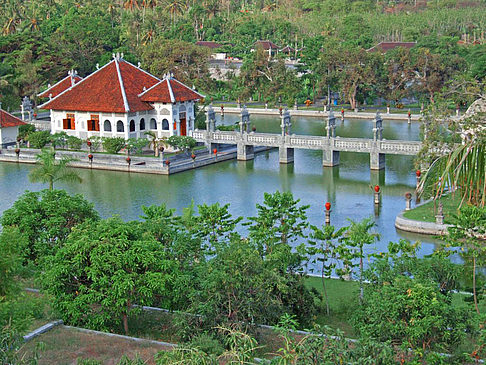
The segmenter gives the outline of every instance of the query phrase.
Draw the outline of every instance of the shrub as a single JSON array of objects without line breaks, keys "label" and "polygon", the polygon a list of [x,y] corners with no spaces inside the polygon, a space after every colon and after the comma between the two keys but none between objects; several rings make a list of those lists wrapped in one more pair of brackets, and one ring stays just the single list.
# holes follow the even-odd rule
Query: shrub
[{"label": "shrub", "polygon": [[34,125],[30,124],[23,124],[25,125],[20,125],[19,128],[18,137],[22,139],[24,139],[30,134],[36,131],[36,129]]},{"label": "shrub", "polygon": [[78,150],[80,149],[82,144],[82,140],[80,138],[73,136],[68,136],[67,138],[67,142],[68,148],[76,150]]},{"label": "shrub", "polygon": [[62,132],[55,133],[55,134],[51,136],[51,141],[54,148],[61,147],[65,147],[67,143],[68,136],[66,132],[62,131]]},{"label": "shrub", "polygon": [[29,133],[28,137],[28,141],[30,142],[31,147],[41,149],[47,145],[51,140],[51,136],[49,131],[37,131],[39,132],[35,132]]},{"label": "shrub", "polygon": [[197,141],[193,138],[188,136],[171,136],[167,141],[169,145],[175,148],[181,149],[181,150],[185,151],[189,150],[193,148],[197,145]]},{"label": "shrub", "polygon": [[91,142],[91,151],[95,152],[99,150],[102,144],[102,138],[97,136],[93,136],[86,140]]},{"label": "shrub", "polygon": [[142,149],[148,145],[149,141],[148,139],[143,138],[137,139],[135,138],[131,138],[126,141],[126,145],[128,149],[130,154],[140,154],[142,153]]},{"label": "shrub", "polygon": [[111,154],[116,154],[125,146],[126,142],[124,138],[120,137],[106,137],[102,139],[103,149],[104,147],[105,151]]}]

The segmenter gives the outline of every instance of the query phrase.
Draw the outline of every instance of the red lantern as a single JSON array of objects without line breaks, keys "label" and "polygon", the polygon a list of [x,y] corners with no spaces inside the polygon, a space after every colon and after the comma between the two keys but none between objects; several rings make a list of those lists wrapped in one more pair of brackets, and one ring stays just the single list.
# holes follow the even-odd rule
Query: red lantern
[{"label": "red lantern", "polygon": [[126,161],[129,165],[131,161],[131,158],[129,157],[128,158],[127,156]]},{"label": "red lantern", "polygon": [[15,152],[18,156],[20,152],[20,149],[18,148],[17,149],[16,147]]},{"label": "red lantern", "polygon": [[213,150],[214,155],[215,154],[217,154],[217,150],[215,147]]},{"label": "red lantern", "polygon": [[194,161],[196,159],[196,155],[193,153],[191,156],[191,157]]},{"label": "red lantern", "polygon": [[380,186],[376,185],[375,184],[374,190],[377,194],[380,190]]},{"label": "red lantern", "polygon": [[330,202],[326,202],[325,205],[326,210],[329,211],[331,208],[331,203]]},{"label": "red lantern", "polygon": [[342,107],[341,112],[343,115],[344,113],[344,109]]},{"label": "red lantern", "polygon": [[92,144],[92,142],[88,140],[87,142],[87,146],[90,147]]},{"label": "red lantern", "polygon": [[421,171],[419,170],[416,171],[416,176],[419,177],[421,176]]},{"label": "red lantern", "polygon": [[93,155],[91,154],[88,155],[89,160],[92,160],[93,159]]},{"label": "red lantern", "polygon": [[165,162],[168,167],[170,165],[170,161],[168,158]]},{"label": "red lantern", "polygon": [[408,115],[409,118],[411,116],[411,112],[409,110]]}]

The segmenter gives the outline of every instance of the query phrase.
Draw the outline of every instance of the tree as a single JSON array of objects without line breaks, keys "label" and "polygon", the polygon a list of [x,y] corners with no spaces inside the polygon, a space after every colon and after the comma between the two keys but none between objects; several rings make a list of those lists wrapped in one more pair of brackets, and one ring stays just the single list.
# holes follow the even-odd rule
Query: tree
[{"label": "tree", "polygon": [[152,304],[156,295],[168,296],[167,285],[172,279],[172,267],[175,263],[167,258],[165,252],[154,238],[146,234],[141,223],[137,222],[126,223],[116,217],[100,221],[89,221],[81,224],[73,230],[63,246],[49,260],[42,278],[43,286],[47,292],[53,296],[53,304],[67,323],[99,329],[112,328],[121,322],[125,333],[129,334],[128,319],[137,309],[132,304],[147,305]]},{"label": "tree", "polygon": [[472,263],[471,271],[473,296],[475,311],[479,314],[478,300],[476,284],[476,278],[478,267],[481,267],[481,263],[486,262],[486,248],[483,242],[486,235],[486,208],[481,208],[473,206],[463,206],[460,210],[458,215],[453,215],[453,225],[448,228],[449,236],[445,238],[449,246],[461,247],[461,256],[466,260]]},{"label": "tree", "polygon": [[141,55],[145,66],[152,74],[161,77],[166,74],[172,72],[177,79],[192,86],[193,82],[196,86],[207,88],[211,83],[209,75],[209,50],[204,47],[200,47],[190,43],[178,40],[164,39],[160,37],[156,37],[153,41],[144,48]]},{"label": "tree", "polygon": [[197,141],[193,138],[188,136],[179,136],[173,135],[175,136],[172,136],[167,139],[167,143],[171,146],[175,148],[177,148],[185,152],[187,152],[191,150],[197,145]]},{"label": "tree", "polygon": [[86,200],[80,195],[69,196],[64,190],[43,190],[39,192],[26,192],[14,203],[12,207],[4,211],[0,221],[5,231],[9,228],[16,228],[27,241],[26,245],[21,245],[22,240],[19,238],[15,240],[19,243],[20,252],[24,259],[35,261],[47,255],[52,254],[63,244],[74,226],[88,219],[93,220],[99,219],[99,215],[94,209],[94,205]]},{"label": "tree", "polygon": [[349,219],[351,225],[346,229],[345,234],[342,240],[351,250],[350,253],[352,259],[359,259],[359,269],[360,275],[359,279],[360,287],[360,302],[363,298],[363,271],[364,273],[363,265],[363,261],[365,257],[364,250],[363,251],[365,245],[373,244],[377,240],[379,239],[379,234],[370,232],[370,231],[376,224],[370,217],[358,222]]},{"label": "tree", "polygon": [[318,261],[321,263],[321,274],[323,290],[326,303],[326,310],[328,317],[330,314],[329,299],[327,293],[325,282],[325,279],[331,276],[339,258],[339,252],[342,252],[337,248],[337,243],[341,238],[346,229],[346,227],[337,230],[334,226],[323,225],[322,230],[315,226],[311,226],[312,232],[309,242],[310,247],[307,250],[308,254],[315,257],[313,261],[316,266]]},{"label": "tree", "polygon": [[69,183],[70,182],[82,182],[81,177],[74,171],[68,167],[69,163],[76,161],[76,159],[66,156],[62,156],[60,160],[56,160],[55,156],[55,152],[53,148],[43,149],[40,154],[37,155],[37,161],[40,165],[32,170],[28,177],[31,182],[49,183],[49,190],[53,190],[54,182],[61,181]]}]

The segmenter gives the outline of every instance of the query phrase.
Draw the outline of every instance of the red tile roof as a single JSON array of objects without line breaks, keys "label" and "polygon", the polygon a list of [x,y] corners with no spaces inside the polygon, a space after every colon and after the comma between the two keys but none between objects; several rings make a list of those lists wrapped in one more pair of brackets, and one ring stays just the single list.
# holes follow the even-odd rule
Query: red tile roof
[{"label": "red tile roof", "polygon": [[24,122],[20,119],[5,111],[0,109],[0,127],[3,128],[13,127],[22,125],[27,124]]},{"label": "red tile roof", "polygon": [[158,83],[151,88],[139,95],[141,100],[147,102],[161,102],[168,103],[181,102],[193,100],[198,100],[205,97],[182,83],[170,77],[166,76],[163,80]]},{"label": "red tile roof", "polygon": [[195,43],[196,45],[201,46],[207,47],[213,49],[219,48],[223,45],[213,41],[199,41]]},{"label": "red tile roof", "polygon": [[386,52],[390,50],[394,49],[398,47],[408,48],[409,49],[415,46],[417,42],[380,42],[380,43],[373,47],[367,50],[369,52],[376,52],[374,51]]},{"label": "red tile roof", "polygon": [[121,113],[143,111],[154,109],[151,105],[142,101],[138,96],[145,88],[149,88],[157,84],[160,80],[139,68],[120,58],[116,58],[109,63],[66,90],[51,100],[40,106],[40,108],[47,109],[74,111],[107,112],[105,113]]},{"label": "red tile roof", "polygon": [[255,43],[255,47],[259,45],[261,45],[262,46],[264,50],[274,49],[278,49],[279,47],[272,42],[270,41],[256,41]]},{"label": "red tile roof", "polygon": [[72,76],[71,74],[67,74],[69,75],[63,79],[43,92],[37,95],[41,98],[54,97],[55,97],[72,86],[74,81],[74,84],[82,80],[82,77],[81,77],[77,75]]}]

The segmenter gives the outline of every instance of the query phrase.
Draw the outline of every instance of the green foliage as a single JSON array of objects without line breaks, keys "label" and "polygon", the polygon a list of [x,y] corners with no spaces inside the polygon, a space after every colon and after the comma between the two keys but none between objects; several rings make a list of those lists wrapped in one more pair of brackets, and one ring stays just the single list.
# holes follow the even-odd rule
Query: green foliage
[{"label": "green foliage", "polygon": [[[34,261],[46,255],[55,253],[58,248],[63,245],[72,228],[87,219],[92,220],[98,219],[98,213],[94,210],[94,206],[79,195],[70,196],[64,190],[44,190],[39,192],[27,192],[18,199],[11,208],[4,211],[0,221],[5,230],[5,234],[14,235],[11,239],[16,243],[23,257]],[[23,242],[25,237],[27,244]],[[18,235],[14,234],[17,230]]]},{"label": "green foliage", "polygon": [[366,289],[362,308],[356,312],[356,317],[358,328],[362,335],[381,341],[391,341],[425,351],[433,348],[440,350],[449,349],[462,342],[465,337],[465,331],[468,327],[468,318],[467,311],[463,308],[454,307],[451,303],[451,296],[442,294],[433,282],[421,282],[405,276],[396,276],[392,282],[388,282],[381,285],[372,285]]},{"label": "green foliage", "polygon": [[35,148],[40,149],[44,148],[51,140],[51,136],[49,131],[40,131],[36,132],[32,132],[28,134],[28,140],[30,143],[31,147]]},{"label": "green foliage", "polygon": [[105,151],[111,154],[117,154],[121,149],[125,147],[126,142],[124,138],[120,137],[103,137],[102,141],[103,147]]},{"label": "green foliage", "polygon": [[43,278],[43,285],[46,291],[53,296],[53,305],[61,314],[66,323],[100,329],[108,329],[123,323],[124,331],[128,333],[128,317],[138,310],[131,304],[148,305],[152,304],[156,295],[162,297],[171,295],[167,285],[173,278],[172,262],[167,256],[160,244],[152,237],[146,234],[140,222],[122,222],[120,218],[112,218],[104,221],[87,221],[74,228],[66,241],[48,261]]},{"label": "green foliage", "polygon": [[68,136],[66,140],[68,148],[71,149],[76,150],[80,150],[81,147],[83,142],[80,138],[73,136]]},{"label": "green foliage", "polygon": [[51,138],[51,142],[53,147],[55,148],[62,147],[60,148],[65,148],[68,142],[68,136],[66,132],[62,131],[63,132],[58,132],[52,135]]},{"label": "green foliage", "polygon": [[0,234],[0,252],[2,252],[0,259],[0,298],[2,298],[17,292],[18,288],[17,282],[14,279],[19,272],[22,261],[21,253],[27,246],[26,240],[24,235],[22,235],[16,227],[10,227],[6,226]]},{"label": "green foliage", "polygon": [[209,333],[201,333],[193,338],[188,344],[188,347],[194,348],[199,350],[207,354],[210,354],[218,356],[222,354],[225,350],[223,346],[219,340]]},{"label": "green foliage", "polygon": [[126,142],[125,146],[128,150],[130,154],[140,154],[142,153],[142,149],[147,146],[149,142],[147,139],[141,138],[138,139],[134,138],[129,138]]},{"label": "green foliage", "polygon": [[176,148],[186,151],[192,150],[197,144],[197,142],[194,138],[187,136],[178,136],[174,135],[170,137],[169,137],[167,141],[168,144],[173,147]]},{"label": "green foliage", "polygon": [[91,143],[91,151],[95,152],[99,150],[102,145],[102,138],[97,136],[91,136],[89,139],[89,140]]},{"label": "green foliage", "polygon": [[23,139],[28,139],[29,134],[30,134],[36,131],[36,129],[34,125],[30,124],[24,124],[19,126],[18,138]]},{"label": "green foliage", "polygon": [[60,160],[56,160],[55,155],[55,151],[52,147],[47,149],[43,149],[36,157],[37,161],[40,165],[32,170],[29,175],[29,180],[32,182],[49,183],[49,190],[53,190],[53,183],[59,181],[68,182],[82,182],[82,180],[77,173],[67,166],[70,163],[76,161],[76,159],[63,155]]}]

